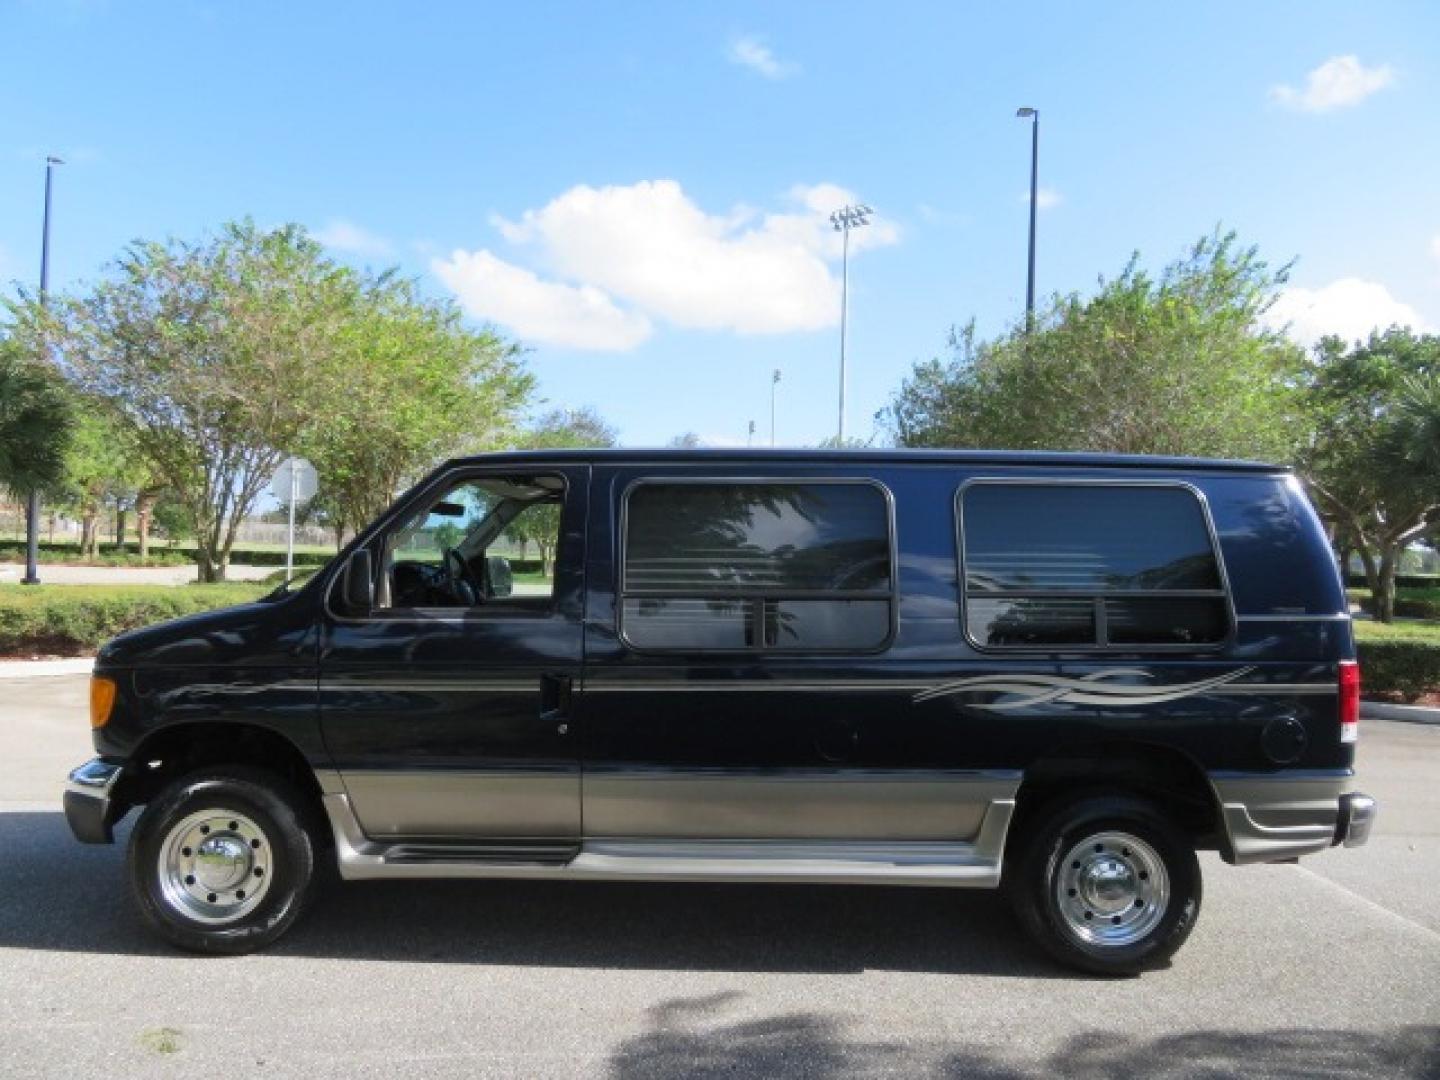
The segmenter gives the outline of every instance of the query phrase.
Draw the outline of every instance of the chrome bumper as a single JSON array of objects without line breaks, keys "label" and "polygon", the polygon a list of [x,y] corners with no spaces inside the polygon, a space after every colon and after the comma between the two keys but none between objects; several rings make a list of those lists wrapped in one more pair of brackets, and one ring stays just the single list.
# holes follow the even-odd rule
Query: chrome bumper
[{"label": "chrome bumper", "polygon": [[1354,777],[1350,770],[1299,774],[1212,774],[1210,779],[1215,792],[1224,830],[1222,857],[1235,864],[1288,861],[1341,844],[1352,847],[1365,843],[1376,811],[1375,799],[1347,791]]},{"label": "chrome bumper", "polygon": [[67,821],[75,838],[83,843],[113,843],[113,824],[126,808],[117,804],[113,797],[114,789],[123,772],[123,766],[96,757],[73,770],[69,775],[63,798],[64,809]]},{"label": "chrome bumper", "polygon": [[1335,836],[1334,843],[1350,848],[1361,846],[1367,842],[1377,811],[1378,803],[1370,796],[1358,793],[1351,793],[1342,796],[1340,802],[1340,817]]}]

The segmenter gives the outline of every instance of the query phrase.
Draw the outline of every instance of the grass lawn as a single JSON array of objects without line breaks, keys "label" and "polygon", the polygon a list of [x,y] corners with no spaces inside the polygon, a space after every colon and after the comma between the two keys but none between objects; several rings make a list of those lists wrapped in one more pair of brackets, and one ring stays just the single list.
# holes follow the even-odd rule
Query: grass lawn
[{"label": "grass lawn", "polygon": [[1373,621],[1358,619],[1353,623],[1356,642],[1377,641],[1416,642],[1432,644],[1440,648],[1440,620],[1410,620],[1386,624]]}]

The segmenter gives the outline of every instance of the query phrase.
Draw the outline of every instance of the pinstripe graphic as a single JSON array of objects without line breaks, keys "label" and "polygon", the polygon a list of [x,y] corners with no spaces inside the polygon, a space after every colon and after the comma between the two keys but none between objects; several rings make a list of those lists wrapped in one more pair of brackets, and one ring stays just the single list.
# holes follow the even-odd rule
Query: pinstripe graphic
[{"label": "pinstripe graphic", "polygon": [[1141,669],[1114,668],[1077,678],[1032,674],[975,677],[942,684],[917,694],[913,700],[920,702],[964,692],[977,692],[1023,695],[1016,700],[981,704],[974,707],[997,711],[1007,711],[1048,703],[1106,705],[1153,705],[1172,701],[1198,694],[1229,684],[1253,671],[1254,667],[1247,667],[1222,675],[1190,683],[1153,686],[1126,684],[1113,685],[1108,681],[1119,678],[1150,679],[1153,675]]}]

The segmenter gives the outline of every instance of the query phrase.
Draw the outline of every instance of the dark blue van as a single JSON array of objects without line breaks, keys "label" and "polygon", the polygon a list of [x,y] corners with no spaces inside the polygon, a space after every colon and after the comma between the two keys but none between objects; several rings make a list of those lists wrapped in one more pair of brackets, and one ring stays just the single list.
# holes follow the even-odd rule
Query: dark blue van
[{"label": "dark blue van", "polygon": [[91,695],[96,758],[71,774],[65,810],[79,840],[105,843],[128,808],[144,805],[128,846],[134,896],[156,930],[185,949],[239,954],[283,934],[310,900],[316,860],[334,858],[344,879],[491,878],[861,883],[1006,888],[1026,929],[1060,961],[1096,973],[1130,973],[1166,960],[1192,931],[1202,896],[1196,850],[1214,849],[1231,864],[1282,861],[1366,839],[1376,804],[1351,790],[1360,690],[1346,600],[1323,530],[1293,475],[1279,467],[1243,462],[1040,453],[602,451],[501,453],[450,462],[430,475],[301,589],[124,635],[100,651]]}]

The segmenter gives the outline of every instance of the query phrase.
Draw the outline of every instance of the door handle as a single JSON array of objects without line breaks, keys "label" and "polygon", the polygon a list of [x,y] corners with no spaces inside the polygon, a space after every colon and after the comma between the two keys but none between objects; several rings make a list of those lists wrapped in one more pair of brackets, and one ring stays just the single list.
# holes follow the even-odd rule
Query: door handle
[{"label": "door handle", "polygon": [[569,733],[568,719],[571,702],[573,681],[570,676],[549,674],[541,674],[540,687],[540,720],[555,724],[557,733],[563,735]]}]

